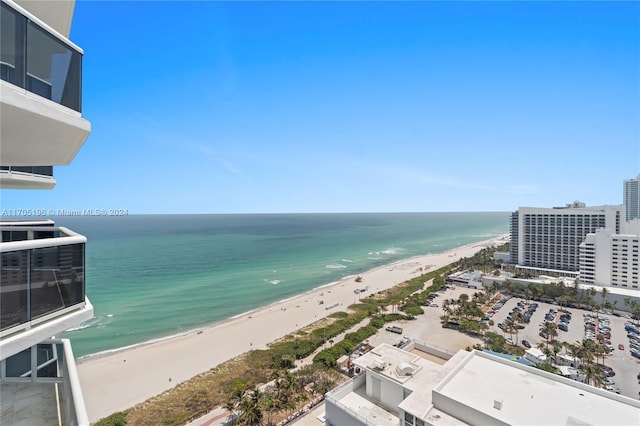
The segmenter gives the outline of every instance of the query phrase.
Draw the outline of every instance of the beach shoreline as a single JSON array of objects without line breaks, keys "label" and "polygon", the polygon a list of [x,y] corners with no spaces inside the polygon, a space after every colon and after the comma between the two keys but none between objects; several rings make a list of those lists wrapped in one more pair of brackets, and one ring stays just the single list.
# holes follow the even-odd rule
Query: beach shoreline
[{"label": "beach shoreline", "polygon": [[[507,233],[494,238],[458,247],[442,253],[420,255],[395,261],[357,275],[363,278],[362,282],[355,282],[355,275],[346,276],[338,281],[321,285],[305,292],[234,316],[225,320],[172,335],[124,347],[78,357],[77,366],[89,416],[92,422],[116,412],[129,408],[245,352],[254,349],[266,349],[268,344],[317,321],[337,311],[343,310],[363,297],[391,288],[404,281],[452,263],[464,257],[469,257],[485,247],[502,244],[507,241]],[[353,290],[367,288],[365,292],[356,294]]]}]

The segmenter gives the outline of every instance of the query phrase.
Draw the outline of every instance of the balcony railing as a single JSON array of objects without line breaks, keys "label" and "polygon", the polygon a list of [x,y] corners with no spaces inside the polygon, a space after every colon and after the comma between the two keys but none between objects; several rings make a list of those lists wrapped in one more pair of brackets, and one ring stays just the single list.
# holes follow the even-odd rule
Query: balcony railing
[{"label": "balcony railing", "polygon": [[86,238],[63,227],[43,226],[2,226],[2,242],[0,246],[1,269],[0,276],[0,332],[20,326],[27,328],[57,316],[60,311],[66,312],[77,307],[83,307],[85,303],[85,250]]},{"label": "balcony railing", "polygon": [[[39,406],[39,410],[28,411],[26,415],[33,414],[33,419],[25,418],[27,424],[31,419],[33,424],[42,424],[42,413],[57,413],[58,421],[54,424],[77,425],[90,425],[76,367],[71,344],[68,339],[50,339],[11,357],[1,361],[0,380],[3,392],[14,393],[12,400],[20,400],[32,406]],[[2,416],[12,417],[10,412],[16,407],[10,406],[3,409]],[[0,423],[4,423],[4,419],[0,416]]]},{"label": "balcony railing", "polygon": [[0,31],[0,79],[81,113],[82,51],[57,34],[47,29],[46,25],[28,17],[20,11],[2,1],[0,15],[1,20]]},{"label": "balcony railing", "polygon": [[0,166],[0,172],[29,175],[53,177],[53,166]]}]

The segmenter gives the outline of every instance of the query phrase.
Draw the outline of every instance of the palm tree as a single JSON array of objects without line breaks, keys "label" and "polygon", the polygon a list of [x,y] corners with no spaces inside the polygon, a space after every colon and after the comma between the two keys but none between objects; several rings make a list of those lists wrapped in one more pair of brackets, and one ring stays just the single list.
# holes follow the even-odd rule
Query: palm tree
[{"label": "palm tree", "polygon": [[636,321],[636,325],[638,325],[640,321],[640,303],[637,301],[630,298],[626,298],[625,297],[624,302],[632,316]]},{"label": "palm tree", "polygon": [[605,287],[604,286],[601,290],[602,303],[601,305],[604,310],[604,308],[605,302],[607,297],[609,293],[608,289]]},{"label": "palm tree", "polygon": [[517,327],[516,327],[514,322],[509,320],[505,320],[504,323],[505,327],[504,329],[510,334],[510,338],[513,339],[513,332],[516,331],[517,333]]},{"label": "palm tree", "polygon": [[232,424],[236,424],[236,420],[235,411],[239,408],[240,404],[245,397],[247,388],[245,383],[237,381],[239,382],[234,383],[233,387],[230,392],[228,392],[227,398],[223,405],[225,409],[226,409],[230,412],[229,417]]},{"label": "palm tree", "polygon": [[611,315],[615,314],[614,313],[614,310],[617,308],[618,300],[614,300],[612,303],[611,311]]},{"label": "palm tree", "polygon": [[484,322],[480,322],[478,325],[481,336],[484,336],[485,331],[489,329],[489,325],[488,324]]},{"label": "palm tree", "polygon": [[542,349],[541,349],[544,354],[546,357],[546,362],[550,364],[551,362],[552,356],[554,355],[554,351],[547,346]]},{"label": "palm tree", "polygon": [[552,350],[554,358],[554,363],[557,364],[557,355],[560,351],[561,353],[562,345],[562,344],[556,341],[555,340],[552,344]]},{"label": "palm tree", "polygon": [[569,355],[573,357],[574,361],[574,368],[577,364],[577,359],[580,358],[580,353],[578,345],[576,344],[567,343],[567,351]]},{"label": "palm tree", "polygon": [[594,354],[596,357],[596,363],[597,361],[597,357],[600,356],[602,357],[602,363],[604,366],[605,360],[605,356],[607,356],[611,351],[611,349],[605,345],[600,343],[601,344],[596,345],[595,349]]},{"label": "palm tree", "polygon": [[263,415],[262,407],[263,405],[263,398],[264,394],[256,388],[251,394],[247,394],[242,400],[239,407],[240,409],[239,420],[246,425],[260,425],[262,421]]},{"label": "palm tree", "polygon": [[577,355],[581,360],[583,364],[587,363],[591,363],[594,358],[595,348],[595,342],[589,339],[583,339],[580,343],[580,341],[576,342]]},{"label": "palm tree", "polygon": [[585,384],[591,384],[594,386],[601,386],[604,381],[604,373],[602,369],[596,365],[592,364],[586,364],[579,367],[585,376]]},{"label": "palm tree", "polygon": [[598,294],[598,290],[594,287],[590,287],[588,291],[588,295],[591,297],[589,304],[592,308],[592,309],[596,311],[596,319],[598,319],[598,315],[599,313],[597,308],[597,304],[594,299],[594,297]]},{"label": "palm tree", "polygon": [[275,394],[273,392],[265,393],[263,398],[262,409],[266,416],[266,424],[271,426],[272,422],[272,418],[273,414],[279,411],[279,403],[277,399]]},{"label": "palm tree", "polygon": [[549,338],[556,337],[558,334],[557,329],[557,325],[553,322],[544,322],[540,327],[540,331],[545,333],[547,334],[546,343],[547,348],[549,344],[551,339]]}]

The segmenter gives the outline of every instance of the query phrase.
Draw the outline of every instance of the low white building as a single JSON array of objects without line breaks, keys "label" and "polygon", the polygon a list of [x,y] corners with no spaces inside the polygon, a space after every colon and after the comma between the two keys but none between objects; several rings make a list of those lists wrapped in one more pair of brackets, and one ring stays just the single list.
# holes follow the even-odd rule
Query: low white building
[{"label": "low white building", "polygon": [[640,218],[625,224],[624,233],[618,234],[609,229],[598,229],[593,233],[587,234],[584,241],[580,246],[580,263],[579,278],[580,282],[588,285],[605,286],[632,289],[640,289]]},{"label": "low white building", "polygon": [[534,368],[478,351],[460,351],[443,365],[438,364],[387,344],[382,344],[355,361],[365,372],[325,394],[326,426],[347,426],[366,425],[389,426],[462,425],[470,424],[485,425],[505,425],[520,424],[543,425],[637,425],[640,411],[640,402]]},{"label": "low white building", "polygon": [[547,358],[545,354],[540,350],[536,348],[530,348],[525,351],[525,353],[524,358],[529,361],[537,365],[546,362]]},{"label": "low white building", "polygon": [[479,289],[483,287],[482,276],[483,276],[482,272],[478,271],[468,272],[470,271],[461,271],[449,275],[446,279],[447,283],[460,286]]}]

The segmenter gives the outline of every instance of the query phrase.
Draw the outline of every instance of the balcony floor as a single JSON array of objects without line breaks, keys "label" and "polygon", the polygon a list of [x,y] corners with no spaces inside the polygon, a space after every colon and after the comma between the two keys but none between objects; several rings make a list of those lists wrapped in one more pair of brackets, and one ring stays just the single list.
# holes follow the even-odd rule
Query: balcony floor
[{"label": "balcony floor", "polygon": [[2,382],[0,385],[0,424],[4,426],[42,426],[59,425],[57,404],[56,397],[56,388],[54,383],[13,382]]},{"label": "balcony floor", "polygon": [[380,426],[396,426],[401,423],[397,415],[388,411],[370,399],[366,394],[366,386],[360,386],[339,400],[340,402],[363,418],[367,419],[373,424]]}]

